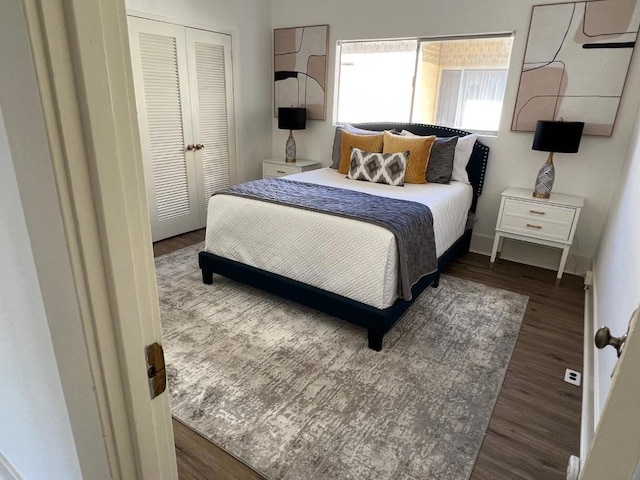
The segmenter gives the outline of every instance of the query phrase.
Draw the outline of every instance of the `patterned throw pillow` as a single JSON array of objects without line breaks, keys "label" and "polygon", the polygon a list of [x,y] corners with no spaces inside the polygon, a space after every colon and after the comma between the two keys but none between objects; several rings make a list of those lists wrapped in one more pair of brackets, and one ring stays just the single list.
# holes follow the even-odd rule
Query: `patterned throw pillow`
[{"label": "patterned throw pillow", "polygon": [[382,152],[384,134],[382,133],[374,135],[365,135],[351,134],[345,131],[342,135],[341,152],[341,160],[338,171],[342,174],[348,174],[352,148],[358,148],[364,151],[378,153]]},{"label": "patterned throw pillow", "polygon": [[383,153],[389,153],[409,151],[410,155],[407,166],[406,179],[407,183],[423,184],[427,182],[426,177],[426,172],[432,146],[435,140],[436,136],[404,137],[399,135],[395,135],[389,132],[385,132],[384,135]]},{"label": "patterned throw pillow", "polygon": [[357,148],[352,148],[350,163],[347,178],[378,183],[388,184],[394,186],[404,186],[406,169],[410,152],[384,153],[367,152]]}]

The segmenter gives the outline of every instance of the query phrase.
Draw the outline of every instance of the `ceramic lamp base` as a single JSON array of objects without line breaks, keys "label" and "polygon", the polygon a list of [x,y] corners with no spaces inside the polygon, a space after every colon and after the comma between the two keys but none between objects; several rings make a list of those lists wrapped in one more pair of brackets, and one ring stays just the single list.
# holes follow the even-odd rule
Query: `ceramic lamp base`
[{"label": "ceramic lamp base", "polygon": [[537,198],[550,198],[551,193],[555,177],[555,168],[553,164],[553,152],[549,156],[549,157],[538,173],[536,180],[533,196]]},{"label": "ceramic lamp base", "polygon": [[285,161],[288,163],[296,163],[296,143],[291,130],[290,131],[289,136],[286,143],[285,152]]}]

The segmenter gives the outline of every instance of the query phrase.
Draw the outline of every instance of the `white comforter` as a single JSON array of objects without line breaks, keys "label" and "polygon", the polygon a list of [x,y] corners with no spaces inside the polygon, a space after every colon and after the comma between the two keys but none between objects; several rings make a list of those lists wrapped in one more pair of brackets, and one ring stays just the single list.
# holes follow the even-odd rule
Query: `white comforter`
[{"label": "white comforter", "polygon": [[[228,195],[215,195],[209,200],[205,251],[293,279],[381,309],[391,306],[398,296],[397,248],[394,235],[384,228],[355,220]],[[404,188],[347,179],[335,170],[325,168],[282,178],[286,179],[350,189],[372,194],[418,202],[429,206],[433,214],[437,256],[441,255],[463,234],[472,197],[472,187],[455,181],[449,185],[431,184],[422,185],[406,184]]]}]

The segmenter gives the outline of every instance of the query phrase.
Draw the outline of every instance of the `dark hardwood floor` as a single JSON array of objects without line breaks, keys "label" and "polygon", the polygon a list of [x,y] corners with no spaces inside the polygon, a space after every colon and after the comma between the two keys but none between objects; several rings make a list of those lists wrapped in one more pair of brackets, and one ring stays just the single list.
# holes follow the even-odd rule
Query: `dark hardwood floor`
[{"label": "dark hardwood floor", "polygon": [[[581,388],[563,382],[565,368],[582,371],[583,306],[584,302],[583,278],[565,274],[561,286],[554,286],[555,272],[498,259],[494,270],[489,270],[488,257],[469,252],[456,261],[445,273],[492,286],[522,293],[530,297],[523,323],[501,391],[471,477],[472,480],[515,480],[519,479],[542,480],[564,480],[569,455],[579,453]],[[180,479],[254,480],[263,478],[241,462],[174,419],[174,430]],[[204,240],[204,230],[199,230],[154,244],[154,254],[158,256]]]},{"label": "dark hardwood floor", "polygon": [[446,273],[500,288],[520,292],[530,297],[521,329],[503,385],[471,477],[472,480],[504,479],[565,480],[568,459],[571,454],[579,454],[580,415],[581,409],[581,388],[565,383],[563,379],[566,368],[582,371],[584,289],[583,278],[571,275],[564,275],[561,286],[554,286],[555,272],[505,261],[497,261],[494,271],[488,268],[488,257],[469,253],[454,263]]},{"label": "dark hardwood floor", "polygon": [[157,257],[194,244],[204,241],[205,235],[205,230],[201,229],[161,241],[153,243],[154,256]]}]

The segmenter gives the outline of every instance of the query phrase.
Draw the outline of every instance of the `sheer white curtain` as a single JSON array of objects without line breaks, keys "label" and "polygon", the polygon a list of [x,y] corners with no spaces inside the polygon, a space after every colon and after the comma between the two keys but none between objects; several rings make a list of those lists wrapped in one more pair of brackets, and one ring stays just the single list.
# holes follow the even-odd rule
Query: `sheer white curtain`
[{"label": "sheer white curtain", "polygon": [[507,70],[443,70],[441,74],[437,108],[436,123],[468,130],[474,130],[497,131],[498,129],[507,77]]}]

